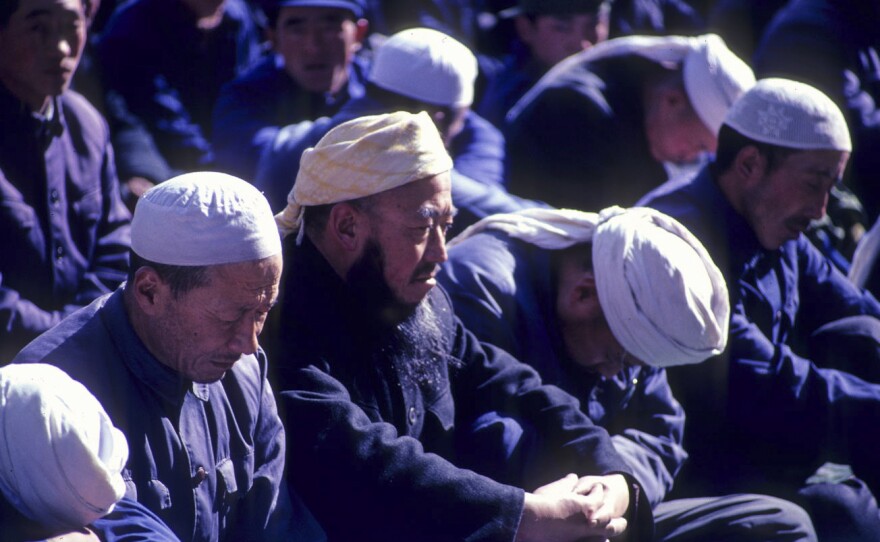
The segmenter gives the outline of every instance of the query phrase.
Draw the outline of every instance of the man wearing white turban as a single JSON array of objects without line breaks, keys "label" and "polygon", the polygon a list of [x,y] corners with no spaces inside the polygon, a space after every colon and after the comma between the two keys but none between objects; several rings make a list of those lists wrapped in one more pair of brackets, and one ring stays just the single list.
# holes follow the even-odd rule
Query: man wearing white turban
[{"label": "man wearing white turban", "polygon": [[[182,541],[209,542],[252,540],[322,540],[323,535],[303,507],[292,508],[284,480],[284,431],[267,377],[267,359],[257,341],[268,311],[276,301],[282,265],[280,237],[266,199],[250,183],[221,173],[199,172],[179,176],[149,190],[138,202],[132,222],[132,265],[127,282],[114,292],[101,297],[31,343],[12,361],[20,363],[39,362],[55,365],[83,384],[104,406],[112,422],[127,436],[130,452],[122,474],[126,496],[141,503],[161,518]],[[112,540],[125,534],[108,516],[93,523],[96,531]]]},{"label": "man wearing white turban", "polygon": [[[454,316],[447,296],[436,284],[437,267],[446,259],[445,235],[455,213],[450,194],[450,158],[429,115],[400,112],[351,120],[331,130],[314,148],[306,152],[286,210],[276,218],[286,237],[287,276],[283,282],[280,336],[286,345],[277,364],[281,402],[287,414],[289,480],[334,540],[577,540],[625,535],[627,540],[643,540],[651,534],[650,508],[644,492],[605,432],[578,410],[576,399],[555,387],[543,385],[534,370],[493,346],[482,346]],[[475,463],[478,419],[494,411],[510,412],[523,429],[522,440],[513,448],[487,447],[479,451],[504,459],[485,470]]]},{"label": "man wearing white turban", "polygon": [[[449,260],[437,278],[450,294],[457,315],[480,340],[496,345],[533,366],[546,383],[557,385],[580,400],[581,410],[610,433],[615,447],[628,462],[654,508],[656,541],[694,540],[817,540],[808,515],[798,506],[776,498],[747,494],[666,501],[687,454],[682,445],[685,414],[669,388],[664,367],[698,363],[722,352],[726,344],[729,306],[726,284],[702,244],[674,219],[648,208],[622,209],[614,206],[597,214],[571,210],[529,210],[486,218],[449,241]],[[503,434],[504,419],[484,420],[484,432],[496,425],[495,434]]]},{"label": "man wearing white turban", "polygon": [[718,130],[726,112],[735,99],[755,82],[750,68],[730,50],[719,36],[711,34],[694,37],[668,36],[629,36],[605,41],[568,58],[553,67],[508,113],[506,133],[508,189],[518,196],[541,200],[558,207],[581,209],[601,209],[611,205],[631,206],[638,198],[670,177],[669,171],[698,161],[715,150]]},{"label": "man wearing white turban", "polygon": [[[841,110],[825,95],[809,85],[783,79],[763,79],[743,95],[730,109],[720,133],[717,159],[692,178],[667,183],[641,201],[678,219],[704,243],[726,277],[732,301],[727,374],[713,383],[684,369],[676,391],[690,417],[688,449],[693,459],[695,481],[728,491],[760,491],[796,501],[810,512],[820,540],[880,540],[880,514],[874,496],[880,488],[880,469],[875,452],[880,446],[880,434],[864,424],[880,418],[880,304],[873,296],[855,287],[802,234],[811,221],[824,217],[831,189],[840,181],[851,151],[850,135]],[[825,461],[851,465],[858,478],[810,476]]]},{"label": "man wearing white turban", "polygon": [[117,509],[117,516],[126,518],[124,525],[127,534],[140,540],[173,541],[178,540],[159,519],[133,501],[120,502],[125,490],[122,471],[128,456],[128,446],[125,437],[112,423],[103,408],[82,384],[73,380],[58,368],[43,364],[13,365],[0,368],[0,450],[0,524],[3,530],[2,537],[5,542],[18,542],[48,538],[64,542],[97,541],[97,536],[85,526]]}]

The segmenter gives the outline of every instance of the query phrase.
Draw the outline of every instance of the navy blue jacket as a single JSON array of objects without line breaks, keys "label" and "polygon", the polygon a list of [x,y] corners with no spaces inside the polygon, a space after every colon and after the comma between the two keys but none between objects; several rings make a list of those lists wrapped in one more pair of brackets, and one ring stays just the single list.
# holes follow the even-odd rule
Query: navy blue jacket
[{"label": "navy blue jacket", "polygon": [[[456,540],[513,541],[523,508],[523,488],[531,489],[571,472],[586,474],[630,473],[628,466],[615,451],[608,434],[580,412],[575,399],[554,386],[543,385],[534,370],[494,346],[482,346],[454,315],[448,297],[439,287],[432,289],[425,301],[433,311],[441,337],[429,359],[423,359],[401,344],[390,346],[382,309],[365,303],[332,269],[307,238],[298,248],[289,236],[285,243],[286,274],[283,289],[280,335],[287,347],[277,367],[288,435],[289,479],[326,530],[330,540]],[[468,444],[468,430],[481,415],[491,412],[512,416],[535,430],[534,454],[524,471],[511,472],[506,484],[465,468],[464,453],[493,456],[494,449],[473,450]],[[642,496],[630,524],[634,533],[650,534],[650,510]],[[407,366],[422,361],[437,371],[429,382],[408,379]]]},{"label": "navy blue jacket", "polygon": [[652,63],[633,55],[575,64],[557,80],[532,98],[517,105],[518,114],[509,119],[505,128],[508,189],[518,196],[542,201],[557,207],[587,210],[598,210],[614,204],[629,207],[643,194],[665,181],[667,176],[662,164],[652,158],[645,135],[642,90],[642,69]]},{"label": "navy blue jacket", "polygon": [[[320,540],[323,536],[304,507],[292,508],[284,482],[285,434],[267,378],[267,360],[262,350],[243,357],[217,382],[201,384],[189,381],[154,357],[137,335],[128,318],[123,302],[124,286],[75,313],[23,349],[13,361],[17,363],[38,362],[57,366],[83,385],[100,401],[114,425],[124,433],[129,444],[129,459],[122,473],[128,498],[138,501],[158,516],[182,541],[205,542],[253,540]],[[125,525],[112,515],[94,522],[94,529],[111,540],[124,539]]]},{"label": "navy blue jacket", "polygon": [[[729,370],[724,389],[713,391],[709,382],[690,382],[703,388],[700,404],[685,403],[690,422],[701,418],[707,425],[687,428],[698,446],[687,445],[696,465],[700,463],[696,450],[709,447],[707,462],[727,461],[727,467],[708,474],[722,479],[729,489],[741,488],[749,481],[786,478],[798,485],[825,460],[854,465],[857,474],[876,481],[879,469],[867,450],[876,448],[880,437],[865,422],[880,417],[880,385],[869,383],[846,372],[819,366],[803,347],[808,336],[823,325],[853,315],[880,317],[880,303],[870,294],[854,286],[802,235],[771,252],[762,248],[748,223],[727,201],[707,167],[694,178],[668,182],[642,199],[638,204],[653,207],[679,220],[702,241],[726,278],[731,298],[732,313],[728,349]],[[728,399],[721,409],[733,438],[717,446],[708,442],[708,435],[716,433],[720,419],[705,416],[719,411],[718,403]]]},{"label": "navy blue jacket", "polygon": [[8,363],[16,352],[30,340],[59,322],[64,315],[110,291],[126,278],[130,242],[129,213],[121,201],[106,122],[83,97],[70,90],[55,100],[52,121],[40,120],[0,85],[0,200],[0,242],[4,255],[0,260],[0,364]]},{"label": "navy blue jacket", "polygon": [[[261,52],[261,35],[250,10],[243,0],[225,0],[223,19],[216,28],[206,31],[197,29],[195,15],[180,0],[133,0],[119,8],[107,24],[97,44],[97,52],[109,98],[122,98],[129,113],[141,121],[151,134],[162,160],[148,159],[137,155],[154,151],[149,146],[135,145],[118,149],[119,169],[160,183],[168,170],[139,172],[138,168],[164,161],[175,172],[204,169],[212,164],[213,156],[210,144],[212,111],[222,85],[242,73],[256,61]],[[108,106],[108,115],[114,115],[114,108]],[[114,134],[115,139],[125,134]]]},{"label": "navy blue jacket", "polygon": [[616,449],[627,461],[653,505],[662,501],[672,486],[674,478],[687,456],[681,445],[684,427],[684,411],[672,395],[663,369],[647,367],[627,367],[611,380],[579,367],[565,351],[556,314],[556,271],[550,251],[511,238],[501,232],[484,232],[467,239],[449,250],[449,261],[444,264],[438,279],[452,299],[456,314],[479,339],[499,347],[535,368],[544,382],[558,386],[579,399],[582,411],[595,423],[609,431]]},{"label": "navy blue jacket", "polygon": [[212,141],[219,169],[249,180],[254,178],[260,156],[264,152],[271,152],[277,136],[283,127],[334,115],[350,99],[358,98],[364,95],[365,60],[358,55],[350,66],[348,83],[340,92],[333,96],[323,93],[312,93],[301,88],[285,70],[282,56],[268,55],[253,68],[238,78],[224,85],[214,110]]}]

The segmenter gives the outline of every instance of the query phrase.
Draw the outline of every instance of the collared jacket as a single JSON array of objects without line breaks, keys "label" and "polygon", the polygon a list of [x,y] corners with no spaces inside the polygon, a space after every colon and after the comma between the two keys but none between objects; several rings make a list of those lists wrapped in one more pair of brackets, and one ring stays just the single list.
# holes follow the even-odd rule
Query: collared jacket
[{"label": "collared jacket", "polygon": [[[224,0],[222,19],[216,27],[206,30],[198,29],[195,14],[180,0],[135,0],[122,5],[111,17],[98,40],[96,50],[109,100],[122,99],[125,107],[107,107],[108,115],[125,112],[136,118],[151,134],[160,157],[143,157],[144,153],[156,153],[152,147],[140,144],[123,147],[117,144],[118,166],[124,177],[141,176],[156,182],[164,181],[168,168],[154,168],[155,164],[166,162],[172,173],[204,169],[212,165],[214,157],[210,144],[212,111],[222,85],[242,73],[257,61],[262,52],[261,36],[252,12],[244,0]],[[126,133],[114,134],[114,143],[125,140]],[[132,121],[110,123],[115,126],[136,125]]]},{"label": "collared jacket", "polygon": [[261,154],[272,152],[277,137],[282,128],[308,121],[314,121],[319,118],[334,116],[347,101],[363,96],[366,67],[366,59],[357,54],[348,69],[348,83],[335,95],[310,92],[302,88],[285,70],[283,57],[274,54],[268,55],[246,73],[223,86],[213,113],[213,130],[212,141],[219,169],[247,180],[254,178]]},{"label": "collared jacket", "polygon": [[30,340],[59,322],[64,315],[111,291],[123,281],[127,270],[130,241],[130,215],[121,200],[106,123],[82,96],[68,90],[53,101],[54,111],[50,120],[39,119],[0,84],[0,189],[0,245],[4,254],[0,259],[0,364],[6,363]]},{"label": "collared jacket", "polygon": [[[864,424],[880,415],[880,387],[843,371],[819,366],[804,346],[808,337],[819,327],[842,318],[860,315],[880,317],[880,303],[869,293],[858,289],[802,235],[774,250],[763,249],[747,221],[728,203],[707,166],[693,178],[671,181],[645,196],[638,204],[653,207],[679,220],[700,239],[725,276],[730,291],[732,312],[727,356],[729,367],[725,389],[714,393],[708,382],[691,384],[704,386],[700,404],[684,404],[690,418],[717,411],[715,403],[726,400],[723,408],[729,434],[741,436],[723,440],[726,451],[721,445],[711,447],[709,461],[730,461],[727,467],[712,474],[737,488],[742,480],[786,477],[799,484],[824,461],[852,464],[858,474],[876,479],[878,470],[869,450],[877,448],[879,437]],[[708,427],[689,427],[688,432],[707,442],[719,425],[719,418],[706,420]],[[697,464],[696,449],[687,446]]]},{"label": "collared jacket", "polygon": [[468,239],[449,250],[449,260],[443,266],[438,278],[452,299],[456,314],[479,339],[499,347],[536,369],[544,382],[558,386],[579,399],[582,411],[596,424],[607,429],[617,450],[627,461],[653,506],[664,499],[687,455],[682,446],[685,415],[683,410],[673,396],[666,379],[666,372],[661,368],[628,366],[613,378],[608,379],[579,367],[566,353],[556,313],[556,272],[550,251],[512,238],[500,232],[483,232]]},{"label": "collared jacket", "polygon": [[[579,411],[575,399],[554,386],[543,385],[534,370],[494,346],[482,346],[454,315],[447,295],[438,287],[431,290],[425,301],[433,310],[441,339],[428,360],[408,352],[406,344],[387,343],[380,310],[365,310],[350,287],[338,276],[307,238],[296,248],[291,235],[285,245],[287,264],[281,319],[286,354],[277,365],[280,391],[288,434],[289,480],[327,531],[330,540],[454,540],[513,541],[523,511],[523,492],[573,472],[584,474],[630,473],[627,465],[615,451],[608,434]],[[467,429],[487,411],[513,417],[534,430],[533,455],[522,472],[511,472],[505,484],[464,467],[466,452],[493,455],[495,449],[470,450]],[[650,536],[650,509],[643,497],[630,505],[636,512],[630,520],[631,532]],[[430,381],[408,379],[407,367],[422,362],[437,370]]]},{"label": "collared jacket", "polygon": [[[182,541],[309,540],[313,537],[295,529],[308,527],[308,514],[301,508],[294,512],[283,481],[285,445],[284,432],[271,387],[266,379],[267,361],[262,352],[242,357],[219,381],[208,384],[190,382],[157,360],[137,336],[123,307],[124,286],[68,317],[58,326],[27,346],[13,362],[41,362],[57,366],[87,387],[103,406],[115,426],[127,436],[130,456],[123,472],[128,497],[141,503],[157,515]],[[125,522],[119,523],[112,515],[95,522],[94,528],[109,540],[125,539]]]}]

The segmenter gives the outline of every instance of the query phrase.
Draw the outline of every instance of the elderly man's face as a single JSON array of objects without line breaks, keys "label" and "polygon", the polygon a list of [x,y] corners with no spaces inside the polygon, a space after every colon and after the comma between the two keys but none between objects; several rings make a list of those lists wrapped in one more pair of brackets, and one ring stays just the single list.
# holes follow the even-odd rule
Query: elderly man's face
[{"label": "elderly man's face", "polygon": [[454,213],[451,197],[451,185],[449,173],[445,173],[437,176],[420,180],[375,196],[375,202],[367,212],[369,218],[368,247],[371,243],[378,247],[380,258],[381,274],[395,302],[405,306],[416,306],[436,284],[435,278],[439,265],[447,260],[445,241],[446,232],[451,225]]},{"label": "elderly man's face", "polygon": [[849,156],[847,152],[824,150],[794,152],[784,156],[779,164],[768,172],[766,160],[762,160],[753,175],[739,185],[741,195],[739,211],[749,223],[764,248],[770,250],[778,249],[784,242],[796,239],[808,226],[811,221],[824,217],[831,187],[842,177]]},{"label": "elderly man's face", "polygon": [[176,299],[164,295],[164,305],[153,318],[159,330],[153,348],[159,352],[154,352],[161,361],[193,382],[208,383],[218,381],[244,355],[253,354],[258,349],[257,337],[262,330],[268,311],[276,303],[282,266],[282,256],[277,255],[259,261],[218,265],[209,269],[210,279],[207,285],[190,290]]},{"label": "elderly man's face", "polygon": [[345,9],[314,7],[282,7],[274,28],[269,30],[269,37],[274,48],[284,59],[286,71],[297,83],[309,92],[322,92],[334,94],[340,91],[348,81],[348,69],[356,52],[360,49],[366,30],[365,21],[355,21],[351,13]]},{"label": "elderly man's face", "polygon": [[69,85],[79,61],[85,41],[86,27],[83,7],[80,0],[20,0],[19,7],[13,14],[5,27],[0,27],[0,81],[14,95],[36,111],[42,110],[50,96],[60,95]]}]

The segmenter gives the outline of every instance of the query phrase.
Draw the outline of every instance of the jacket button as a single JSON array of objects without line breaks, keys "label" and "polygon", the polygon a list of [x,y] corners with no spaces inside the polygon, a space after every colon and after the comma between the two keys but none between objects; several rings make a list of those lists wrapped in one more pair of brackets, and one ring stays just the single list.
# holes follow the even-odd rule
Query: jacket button
[{"label": "jacket button", "polygon": [[64,256],[64,252],[65,252],[63,247],[59,245],[60,246],[56,246],[55,255],[58,260],[62,259]]},{"label": "jacket button", "polygon": [[59,193],[56,189],[52,189],[50,193],[50,199],[51,203],[56,204],[60,201],[60,197]]},{"label": "jacket button", "polygon": [[194,486],[200,485],[208,476],[206,471],[204,467],[199,466],[194,477],[193,478]]},{"label": "jacket button", "polygon": [[409,423],[414,426],[417,420],[417,415],[415,407],[410,407],[408,414],[408,417]]}]

